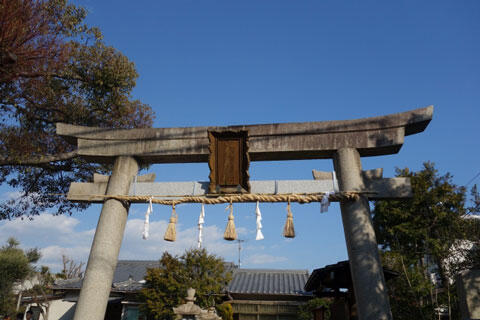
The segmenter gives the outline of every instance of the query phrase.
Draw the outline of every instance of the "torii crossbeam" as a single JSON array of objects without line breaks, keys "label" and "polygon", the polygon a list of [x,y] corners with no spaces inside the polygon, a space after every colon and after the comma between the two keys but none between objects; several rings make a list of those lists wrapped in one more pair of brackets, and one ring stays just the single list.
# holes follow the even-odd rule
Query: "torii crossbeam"
[{"label": "torii crossbeam", "polygon": [[[57,133],[77,147],[77,154],[92,162],[113,162],[114,166],[111,177],[96,176],[93,183],[71,184],[68,199],[75,201],[104,202],[92,246],[79,299],[76,309],[74,320],[103,320],[128,214],[129,203],[107,196],[152,195],[171,194],[174,189],[177,197],[208,193],[208,182],[174,183],[170,182],[154,183],[152,177],[140,178],[132,185],[140,164],[167,163],[208,162],[211,151],[209,132],[241,132],[248,137],[247,158],[251,161],[278,160],[321,159],[332,158],[338,180],[338,192],[357,192],[359,196],[354,200],[340,200],[341,211],[357,306],[359,319],[392,319],[368,203],[369,199],[404,198],[412,195],[408,178],[382,179],[381,170],[362,171],[360,157],[384,155],[397,153],[403,144],[405,136],[422,132],[432,119],[433,106],[396,114],[355,120],[253,125],[221,127],[205,127],[146,129],[131,129],[127,130],[83,127],[57,123]],[[326,173],[313,172],[316,180],[296,182],[250,181],[248,192],[253,194],[270,193],[281,186],[290,193],[309,192],[325,192],[335,187]]]}]

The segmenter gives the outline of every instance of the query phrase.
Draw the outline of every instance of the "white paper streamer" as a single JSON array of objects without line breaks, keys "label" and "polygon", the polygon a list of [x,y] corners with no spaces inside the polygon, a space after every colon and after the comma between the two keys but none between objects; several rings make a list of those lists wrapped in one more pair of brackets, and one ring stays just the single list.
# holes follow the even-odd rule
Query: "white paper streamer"
[{"label": "white paper streamer", "polygon": [[264,238],[264,237],[261,230],[262,228],[262,226],[261,219],[262,221],[261,212],[259,208],[259,203],[257,200],[256,208],[256,212],[255,210],[256,216],[256,225],[257,231],[256,236],[256,240],[263,240]]},{"label": "white paper streamer", "polygon": [[202,237],[203,225],[205,221],[204,219],[205,219],[204,205],[202,202],[201,209],[201,210],[198,221],[198,248],[200,249],[202,245]]},{"label": "white paper streamer", "polygon": [[152,202],[152,198],[149,199],[149,204],[146,212],[145,215],[144,229],[143,232],[142,237],[144,240],[148,239],[149,235],[149,216],[153,211]]},{"label": "white paper streamer", "polygon": [[337,178],[336,177],[336,172],[334,171],[332,171],[332,181],[333,191],[326,192],[323,196],[321,202],[320,212],[323,213],[327,212],[330,205],[329,196],[334,194],[339,191]]},{"label": "white paper streamer", "polygon": [[329,196],[335,193],[334,191],[329,191],[324,194],[321,201],[321,205],[320,212],[323,213],[327,212],[330,205]]}]

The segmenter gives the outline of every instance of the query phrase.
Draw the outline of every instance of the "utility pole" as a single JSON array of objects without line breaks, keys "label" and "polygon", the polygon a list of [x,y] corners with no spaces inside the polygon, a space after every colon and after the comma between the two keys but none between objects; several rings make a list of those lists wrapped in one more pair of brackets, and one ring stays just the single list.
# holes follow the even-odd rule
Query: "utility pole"
[{"label": "utility pole", "polygon": [[244,242],[246,241],[242,239],[241,239],[236,239],[236,240],[238,243],[238,266],[240,269],[241,265],[241,248],[242,250],[241,243]]}]

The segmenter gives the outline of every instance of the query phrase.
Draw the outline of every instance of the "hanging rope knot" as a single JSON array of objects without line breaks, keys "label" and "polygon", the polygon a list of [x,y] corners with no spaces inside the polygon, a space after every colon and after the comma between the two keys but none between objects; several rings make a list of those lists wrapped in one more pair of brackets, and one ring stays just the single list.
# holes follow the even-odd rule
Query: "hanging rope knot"
[{"label": "hanging rope knot", "polygon": [[175,204],[173,201],[172,206],[172,211],[168,226],[166,232],[164,236],[164,240],[173,242],[174,241],[176,240],[176,225],[178,218],[175,208]]},{"label": "hanging rope knot", "polygon": [[229,213],[227,225],[224,234],[224,239],[227,240],[232,241],[236,239],[237,239],[237,234],[235,228],[233,212],[233,206],[232,199],[226,209],[226,210],[230,209],[230,213]]},{"label": "hanging rope knot", "polygon": [[291,208],[290,199],[288,196],[287,202],[288,200],[287,209],[287,218],[284,227],[283,235],[287,238],[294,238],[295,236],[295,232],[293,222],[293,215],[291,211]]},{"label": "hanging rope knot", "polygon": [[178,217],[177,212],[176,214],[175,204],[172,204],[172,213],[170,218],[170,222],[177,223]]}]

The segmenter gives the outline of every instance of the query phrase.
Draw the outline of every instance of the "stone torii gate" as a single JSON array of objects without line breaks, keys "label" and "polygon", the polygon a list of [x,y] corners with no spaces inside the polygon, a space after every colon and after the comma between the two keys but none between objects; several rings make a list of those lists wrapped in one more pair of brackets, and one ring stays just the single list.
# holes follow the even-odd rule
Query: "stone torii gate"
[{"label": "stone torii gate", "polygon": [[[340,199],[340,205],[358,312],[359,319],[392,319],[385,283],[378,252],[378,248],[370,215],[368,200],[395,198],[405,198],[411,196],[410,180],[406,178],[383,179],[381,170],[362,171],[360,157],[365,156],[377,156],[397,153],[403,144],[405,136],[422,132],[432,119],[433,106],[397,114],[353,120],[216,127],[202,127],[147,129],[113,129],[82,127],[59,123],[56,132],[77,147],[77,153],[88,161],[100,163],[115,163],[110,177],[95,175],[93,183],[72,183],[67,198],[73,201],[104,202],[92,245],[74,320],[102,320],[104,317],[123,236],[130,202],[107,196],[152,195],[171,195],[180,197],[190,195],[202,195],[232,191],[228,178],[211,173],[210,182],[154,183],[151,176],[135,178],[140,164],[169,163],[209,162],[211,171],[222,156],[212,161],[212,154],[219,148],[226,148],[228,154],[234,153],[241,158],[234,166],[239,166],[240,181],[237,187],[238,192],[254,194],[324,193],[337,188],[339,192],[355,192],[359,195],[354,199]],[[338,186],[324,173],[314,172],[315,181],[248,181],[248,161],[318,159],[332,158],[338,181]],[[233,139],[237,151],[227,144]],[[217,170],[231,171],[229,166]]]}]

